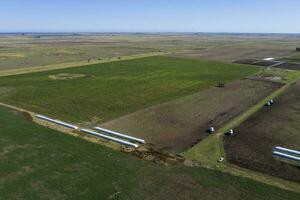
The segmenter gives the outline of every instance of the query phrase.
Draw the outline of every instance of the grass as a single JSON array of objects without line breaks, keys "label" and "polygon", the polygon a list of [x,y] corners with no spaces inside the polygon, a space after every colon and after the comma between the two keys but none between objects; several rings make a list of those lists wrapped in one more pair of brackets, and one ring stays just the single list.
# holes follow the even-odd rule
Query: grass
[{"label": "grass", "polygon": [[215,167],[217,163],[216,163],[219,158],[224,157],[225,157],[225,153],[224,151],[222,138],[221,134],[211,134],[202,141],[186,151],[182,153],[183,156],[188,159],[199,162],[203,164]]},{"label": "grass", "polygon": [[300,52],[297,52],[292,55],[288,57],[283,59],[284,60],[292,62],[300,62]]},{"label": "grass", "polygon": [[54,64],[38,66],[30,67],[26,67],[22,68],[5,70],[1,70],[0,77],[14,75],[31,73],[36,72],[48,71],[60,69],[64,69],[68,68],[77,67],[85,65],[87,66],[89,65],[103,63],[109,62],[122,60],[126,60],[140,58],[152,56],[163,55],[168,53],[160,52],[152,52],[150,53],[143,53],[132,55],[113,57],[111,57],[101,58],[101,60],[95,59],[91,59],[89,62],[86,60],[77,61],[73,62],[69,62]]},{"label": "grass", "polygon": [[229,199],[260,199],[264,200],[299,199],[300,194],[280,189],[244,178],[233,176],[209,169],[188,167],[181,165],[158,165],[138,159],[130,155],[115,151],[84,140],[36,125],[26,118],[23,114],[0,107],[0,159],[0,195],[2,199],[129,199]]},{"label": "grass", "polygon": [[[192,60],[158,56],[145,58],[92,65],[73,68],[28,74],[4,77],[0,78],[0,87],[10,88],[9,91],[0,97],[0,101],[40,113],[76,122],[84,122],[88,121],[103,122],[143,108],[167,101],[203,90],[209,87],[217,85],[219,81],[224,82],[228,82],[258,72],[259,68],[210,61]],[[85,74],[87,78],[83,78],[68,80],[51,80],[49,76],[63,73],[72,74]]]},{"label": "grass", "polygon": [[288,70],[286,70],[278,68],[266,68],[268,69],[264,70],[264,73],[271,75],[280,77],[282,78],[282,82],[285,83],[290,84],[288,83],[292,82],[299,77],[300,77],[300,71]]},{"label": "grass", "polygon": [[67,63],[87,61],[89,59],[95,60],[100,59],[113,57],[126,56],[149,53],[158,51],[159,50],[147,47],[136,47],[131,45],[126,41],[120,41],[120,39],[112,37],[100,37],[96,38],[91,36],[81,37],[58,37],[44,37],[40,38],[20,37],[0,37],[0,71],[4,70],[35,67],[38,66],[45,66],[49,65]]},{"label": "grass", "polygon": [[[186,35],[178,34],[180,35],[126,34],[122,34],[74,35],[42,35],[40,38],[32,35],[19,36],[21,35],[0,36],[0,70],[4,70],[58,64],[87,60],[91,58],[93,59],[133,55],[135,54],[162,51],[173,51],[182,50],[190,52],[184,55],[190,57],[198,56],[199,51],[192,50],[206,49],[212,53],[212,55],[203,55],[206,59],[210,58],[214,60],[220,58],[224,61],[236,60],[238,55],[244,58],[249,57],[265,55],[272,55],[277,58],[283,56],[290,57],[296,52],[291,50],[291,46],[298,46],[299,42],[298,38],[282,36],[266,36],[252,35],[254,36],[230,35],[214,35],[208,34]],[[234,50],[238,48],[238,53]],[[195,54],[194,56],[189,54]]]}]

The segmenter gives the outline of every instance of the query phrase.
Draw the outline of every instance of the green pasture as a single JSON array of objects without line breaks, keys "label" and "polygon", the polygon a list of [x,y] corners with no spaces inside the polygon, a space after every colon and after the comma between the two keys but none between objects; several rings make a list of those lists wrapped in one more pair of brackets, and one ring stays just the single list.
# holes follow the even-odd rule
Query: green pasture
[{"label": "green pasture", "polygon": [[0,159],[0,199],[158,199],[228,199],[262,199],[266,200],[299,199],[300,195],[247,179],[233,176],[219,172],[202,168],[186,167],[180,164],[167,166],[141,160],[128,154],[115,151],[99,145],[34,124],[26,115],[0,107]]},{"label": "green pasture", "polygon": [[[76,122],[103,122],[141,109],[200,91],[218,85],[219,82],[227,82],[253,74],[260,70],[255,67],[251,67],[243,65],[229,64],[214,61],[194,60],[158,56],[129,60],[112,62],[59,70],[4,77],[0,77],[0,90],[5,90],[0,97],[0,101],[17,106],[46,115]],[[85,76],[81,78],[63,80],[50,78],[62,74],[76,75],[80,74]]]}]

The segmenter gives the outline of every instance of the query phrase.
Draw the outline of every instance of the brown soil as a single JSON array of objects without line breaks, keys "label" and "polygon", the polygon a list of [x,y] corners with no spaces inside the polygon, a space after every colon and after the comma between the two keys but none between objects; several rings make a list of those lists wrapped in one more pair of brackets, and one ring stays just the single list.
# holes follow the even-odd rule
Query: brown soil
[{"label": "brown soil", "polygon": [[28,112],[23,111],[21,112],[20,113],[24,119],[28,121],[33,122],[33,118],[32,117]]},{"label": "brown soil", "polygon": [[273,91],[281,86],[281,84],[267,81],[253,80],[245,79],[227,84],[222,88],[215,87],[180,99],[159,105],[142,110],[105,123],[101,125],[102,127],[121,132],[125,134],[133,135],[145,139],[147,143],[153,144],[153,148],[163,151],[174,153],[180,153],[209,135],[206,131],[208,127],[213,126],[217,128],[221,127],[225,122],[239,114]]},{"label": "brown soil", "polygon": [[271,175],[293,181],[300,182],[300,169],[296,166],[277,159],[272,156],[272,148],[275,146],[282,146],[288,148],[299,150],[300,146],[300,106],[299,102],[300,98],[300,82],[298,82],[284,94],[274,100],[274,105],[270,107],[263,107],[262,109],[236,128],[236,135],[229,137],[225,137],[225,148],[229,162],[240,166],[246,168],[259,171]]},{"label": "brown soil", "polygon": [[121,151],[128,153],[130,153],[135,156],[137,156],[137,157],[148,161],[152,161],[156,163],[161,164],[167,165],[168,164],[176,164],[180,162],[184,162],[185,160],[182,156],[178,155],[175,155],[167,153],[160,152],[150,147],[141,148],[133,149],[131,148],[130,152],[125,146],[125,150],[123,146],[123,148],[121,148]]}]

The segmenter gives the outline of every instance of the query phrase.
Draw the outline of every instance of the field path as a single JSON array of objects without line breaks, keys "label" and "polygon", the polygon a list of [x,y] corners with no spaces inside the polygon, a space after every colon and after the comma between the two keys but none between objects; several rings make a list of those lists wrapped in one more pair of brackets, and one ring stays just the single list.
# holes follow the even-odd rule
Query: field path
[{"label": "field path", "polygon": [[78,137],[85,140],[105,146],[111,148],[115,150],[119,150],[120,146],[117,144],[104,139],[93,137],[90,136],[85,134],[81,134],[80,132],[58,125],[54,123],[48,122],[44,120],[42,120],[36,117],[37,113],[11,105],[0,102],[0,106],[5,107],[10,109],[24,114],[28,120],[32,120],[32,122],[44,127],[52,129],[60,132],[66,134],[71,135],[75,137]]}]

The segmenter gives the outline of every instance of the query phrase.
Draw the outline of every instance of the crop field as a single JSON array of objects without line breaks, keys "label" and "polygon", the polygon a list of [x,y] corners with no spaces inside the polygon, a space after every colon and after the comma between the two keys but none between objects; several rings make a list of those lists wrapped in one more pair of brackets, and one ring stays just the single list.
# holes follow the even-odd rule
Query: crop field
[{"label": "crop field", "polygon": [[[230,199],[292,199],[299,199],[300,169],[295,165],[272,156],[272,148],[277,145],[300,151],[300,69],[300,57],[295,48],[299,46],[299,35],[271,34],[207,34],[203,33],[183,34],[178,33],[162,34],[125,33],[121,34],[96,33],[26,34],[0,34],[0,199],[173,199]],[[82,128],[90,129],[97,126],[144,139],[146,143],[132,149],[113,142],[33,118],[36,113],[74,124]],[[276,66],[273,62],[261,60],[268,56],[288,63]],[[274,98],[275,104],[269,107],[263,106],[266,99]],[[232,127],[236,133],[230,137],[223,134]],[[211,126],[215,128],[215,133],[208,133],[207,129]],[[250,65],[255,61],[262,66]]]},{"label": "crop field", "polygon": [[299,168],[297,166],[275,159],[272,155],[272,148],[276,146],[282,146],[288,148],[299,150],[300,142],[300,111],[299,103],[300,95],[300,82],[298,81],[287,91],[282,95],[275,99],[275,104],[270,107],[264,107],[239,126],[236,129],[237,134],[231,137],[225,137],[225,148],[229,162],[242,167],[259,171],[271,175],[297,182],[299,182],[300,178]]},{"label": "crop field", "polygon": [[299,193],[290,192],[244,178],[228,175],[220,172],[197,167],[187,167],[181,164],[164,166],[141,160],[130,155],[112,150],[108,148],[40,126],[33,123],[27,114],[0,107],[0,159],[0,197],[6,199],[100,199],[200,199],[240,199],[282,200],[280,199],[295,200],[300,198]]},{"label": "crop field", "polygon": [[216,85],[220,82],[226,83],[258,72],[258,68],[244,66],[244,65],[227,64],[211,61],[204,61],[183,59],[164,57],[150,57],[124,61],[99,64],[66,69],[20,75],[10,76],[0,78],[0,90],[2,94],[0,97],[0,101],[39,113],[75,122],[80,122],[101,123],[121,116],[156,104],[165,102],[203,90]]},{"label": "crop field", "polygon": [[199,142],[209,134],[206,130],[212,126],[217,129],[230,119],[244,111],[263,98],[270,94],[283,85],[280,83],[256,79],[252,79],[243,79],[226,84],[224,88],[214,87],[196,93],[176,100],[158,105],[135,112],[114,120],[105,123],[100,126],[104,127],[144,138],[147,142],[153,144],[157,149],[175,153],[180,153],[189,148],[193,145]]}]

